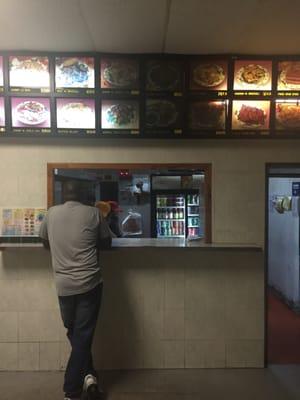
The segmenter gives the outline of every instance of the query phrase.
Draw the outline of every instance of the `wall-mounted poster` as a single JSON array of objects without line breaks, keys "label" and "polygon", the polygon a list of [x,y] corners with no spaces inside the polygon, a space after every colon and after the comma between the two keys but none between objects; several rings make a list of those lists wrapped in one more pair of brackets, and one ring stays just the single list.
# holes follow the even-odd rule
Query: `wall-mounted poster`
[{"label": "wall-mounted poster", "polygon": [[55,82],[56,92],[61,93],[77,93],[94,94],[95,90],[95,62],[93,57],[72,57],[55,57]]},{"label": "wall-mounted poster", "polygon": [[57,128],[60,133],[89,133],[94,134],[96,125],[95,118],[95,100],[87,98],[56,98]]},{"label": "wall-mounted poster", "polygon": [[46,214],[46,210],[42,208],[2,208],[0,218],[1,236],[38,236],[39,232],[40,226]]},{"label": "wall-mounted poster", "polygon": [[276,111],[275,109],[276,117],[276,129],[281,130],[300,130],[300,105],[299,100],[288,100],[284,101],[276,101]]},{"label": "wall-mounted poster", "polygon": [[27,93],[31,92],[36,93],[46,93],[50,92],[49,58],[48,57],[38,56],[9,56],[9,83],[11,92]]},{"label": "wall-mounted poster", "polygon": [[295,90],[300,90],[300,61],[282,61],[278,63],[278,75],[277,90],[282,90],[286,91]]},{"label": "wall-mounted poster", "polygon": [[220,131],[225,131],[226,111],[226,102],[218,100],[212,101],[194,100],[189,104],[188,123],[189,128],[193,131],[209,130]]},{"label": "wall-mounted poster", "polygon": [[190,68],[190,90],[209,91],[227,91],[228,60],[202,59],[191,61]]},{"label": "wall-mounted poster", "polygon": [[181,93],[183,84],[183,71],[181,63],[174,61],[167,60],[161,59],[156,60],[152,60],[146,62],[146,90],[154,92],[170,92]]},{"label": "wall-mounted poster", "polygon": [[4,98],[2,97],[0,97],[0,132],[4,132],[5,130],[5,105]]},{"label": "wall-mounted poster", "polygon": [[272,82],[272,61],[266,60],[236,60],[234,64],[234,90],[263,91],[267,91],[271,90]]},{"label": "wall-mounted poster", "polygon": [[0,92],[3,92],[4,88],[3,87],[4,84],[3,79],[3,56],[0,56]]},{"label": "wall-mounted poster", "polygon": [[102,57],[101,60],[101,89],[106,93],[112,92],[114,93],[119,92],[128,91],[132,94],[139,94],[139,67],[138,60],[128,58],[106,57]]},{"label": "wall-mounted poster", "polygon": [[138,133],[139,127],[139,106],[137,101],[127,100],[102,100],[101,117],[101,123],[102,129],[116,131],[116,130],[125,131],[129,131],[129,133]]},{"label": "wall-mounted poster", "polygon": [[13,132],[18,133],[50,133],[51,124],[50,111],[50,98],[32,97],[11,97],[11,108],[12,124]]},{"label": "wall-mounted poster", "polygon": [[270,101],[251,100],[247,101],[242,100],[238,100],[233,102],[232,111],[232,130],[256,131],[267,130],[269,129],[270,117]]},{"label": "wall-mounted poster", "polygon": [[182,133],[182,114],[180,105],[178,102],[171,99],[163,99],[158,98],[154,99],[146,99],[146,130],[149,132],[159,133],[161,131],[170,131],[174,133]]}]

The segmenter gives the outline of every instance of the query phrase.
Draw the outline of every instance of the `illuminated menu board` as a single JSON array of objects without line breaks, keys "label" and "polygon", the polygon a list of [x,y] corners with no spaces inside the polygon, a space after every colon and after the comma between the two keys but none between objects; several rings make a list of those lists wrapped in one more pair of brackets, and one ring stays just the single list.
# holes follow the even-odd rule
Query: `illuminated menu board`
[{"label": "illuminated menu board", "polygon": [[139,105],[137,101],[127,100],[103,100],[101,107],[101,128],[104,133],[111,132],[123,132],[127,131],[128,133],[135,134],[139,134]]},{"label": "illuminated menu board", "polygon": [[0,97],[0,132],[4,132],[5,130],[5,102],[3,97]]},{"label": "illuminated menu board", "polygon": [[269,130],[270,118],[270,101],[237,100],[238,101],[233,101],[232,112],[232,130],[235,131],[235,130],[246,131],[250,133],[253,131],[265,131]]},{"label": "illuminated menu board", "polygon": [[0,56],[0,92],[3,92],[4,88],[3,87],[4,84],[3,79],[3,56]]},{"label": "illuminated menu board", "polygon": [[276,124],[276,130],[285,131],[295,130],[300,131],[300,105],[299,101],[287,100],[289,101],[281,101],[277,100],[276,103],[276,120],[275,118]]},{"label": "illuminated menu board", "polygon": [[277,89],[278,93],[277,93],[279,97],[300,97],[300,61],[278,61],[277,82]]},{"label": "illuminated menu board", "polygon": [[100,67],[101,73],[100,82],[101,88],[103,93],[126,93],[134,95],[138,95],[140,86],[139,79],[139,65],[136,59],[123,58],[111,57],[102,57],[100,63]]},{"label": "illuminated menu board", "polygon": [[220,134],[225,134],[226,108],[226,102],[217,100],[217,101],[202,101],[192,101],[189,105],[188,122],[190,130],[200,132],[212,131],[216,131]]},{"label": "illuminated menu board", "polygon": [[69,134],[85,133],[94,134],[96,133],[95,108],[95,103],[94,99],[86,98],[58,98],[56,101],[56,105],[57,125],[58,133]]},{"label": "illuminated menu board", "polygon": [[50,99],[42,97],[11,97],[11,112],[12,128],[14,133],[51,133],[50,103]]},{"label": "illuminated menu board", "polygon": [[183,75],[182,66],[179,62],[168,60],[158,59],[160,60],[149,60],[146,64],[146,72],[145,70],[146,78],[146,90],[152,92],[171,92],[175,95],[181,95],[183,88]]},{"label": "illuminated menu board", "polygon": [[9,83],[11,92],[22,93],[50,93],[50,88],[49,60],[48,57],[36,56],[9,56]]},{"label": "illuminated menu board", "polygon": [[268,60],[236,60],[234,64],[234,83],[233,87],[234,91],[236,91],[235,95],[255,95],[255,92],[259,92],[263,91],[265,95],[271,95],[272,83],[272,61]]},{"label": "illuminated menu board", "polygon": [[182,116],[182,104],[172,99],[164,99],[157,98],[153,99],[146,99],[146,113],[145,122],[146,132],[153,134],[165,132],[170,132],[176,134],[182,134],[183,130],[182,123],[183,125]]},{"label": "illuminated menu board", "polygon": [[228,75],[228,60],[206,59],[197,60],[192,61],[190,65],[190,80],[189,84],[190,90],[195,91],[221,91],[220,96],[226,95],[222,92],[227,91]]},{"label": "illuminated menu board", "polygon": [[55,87],[57,93],[74,94],[95,94],[95,62],[93,57],[55,57]]}]

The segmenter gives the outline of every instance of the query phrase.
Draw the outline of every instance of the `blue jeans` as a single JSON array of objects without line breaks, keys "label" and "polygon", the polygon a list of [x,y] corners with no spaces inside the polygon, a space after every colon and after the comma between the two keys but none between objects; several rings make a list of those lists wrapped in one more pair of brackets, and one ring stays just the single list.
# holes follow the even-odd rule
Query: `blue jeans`
[{"label": "blue jeans", "polygon": [[96,374],[93,364],[91,349],[99,311],[101,303],[103,284],[101,283],[91,290],[82,294],[67,296],[59,296],[59,302],[61,314],[64,325],[67,330],[67,336],[70,342],[72,349],[67,365],[65,374],[64,387],[63,387],[66,397],[80,397],[85,376],[88,374]]}]

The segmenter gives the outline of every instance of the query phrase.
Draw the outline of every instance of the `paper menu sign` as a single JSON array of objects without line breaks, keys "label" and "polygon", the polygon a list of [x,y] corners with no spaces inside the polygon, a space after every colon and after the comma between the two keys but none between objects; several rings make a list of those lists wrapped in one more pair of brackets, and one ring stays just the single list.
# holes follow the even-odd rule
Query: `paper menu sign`
[{"label": "paper menu sign", "polygon": [[3,56],[0,56],[0,87],[2,87],[4,83],[3,82]]},{"label": "paper menu sign", "polygon": [[1,236],[38,236],[39,232],[40,226],[44,218],[46,213],[46,209],[40,208],[2,208],[0,215],[0,230]]}]

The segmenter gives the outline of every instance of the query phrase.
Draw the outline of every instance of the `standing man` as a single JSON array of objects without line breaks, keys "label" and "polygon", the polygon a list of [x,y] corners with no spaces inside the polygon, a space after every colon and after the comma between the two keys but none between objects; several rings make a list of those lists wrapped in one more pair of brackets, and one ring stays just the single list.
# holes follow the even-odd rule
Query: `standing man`
[{"label": "standing man", "polygon": [[62,320],[67,330],[67,335],[72,348],[66,369],[64,383],[65,400],[79,400],[82,394],[88,394],[95,399],[101,399],[102,392],[99,391],[97,383],[96,372],[93,366],[91,348],[102,296],[102,283],[101,270],[99,264],[99,249],[110,248],[111,244],[111,238],[107,224],[100,214],[97,208],[88,206],[81,203],[84,196],[82,184],[77,181],[67,181],[63,187],[64,204],[56,206],[50,208],[40,228],[40,236],[45,247],[50,249]]}]

